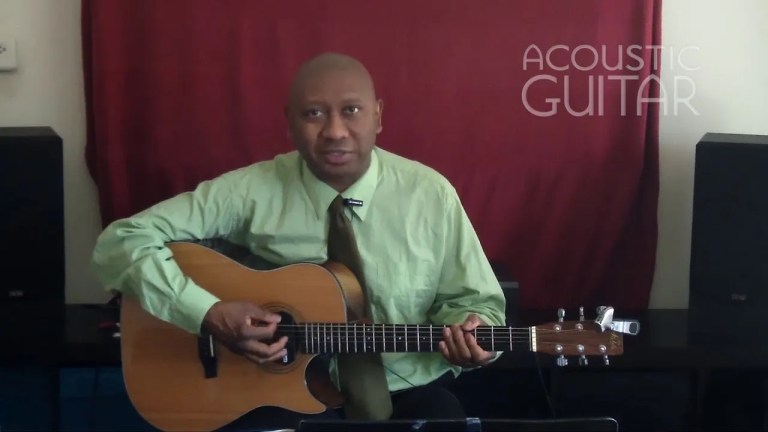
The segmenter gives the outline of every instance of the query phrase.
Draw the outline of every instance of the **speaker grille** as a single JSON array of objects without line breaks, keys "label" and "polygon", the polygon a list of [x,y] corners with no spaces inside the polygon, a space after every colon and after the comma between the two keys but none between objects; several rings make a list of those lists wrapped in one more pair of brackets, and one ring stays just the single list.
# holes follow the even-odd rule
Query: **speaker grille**
[{"label": "speaker grille", "polygon": [[0,266],[3,277],[0,287],[0,302],[20,301],[64,304],[64,279],[63,173],[62,140],[51,128],[38,128],[0,128],[0,234],[4,251]]},{"label": "speaker grille", "polygon": [[752,326],[768,309],[768,136],[728,134],[706,134],[696,147],[690,276],[690,309],[693,317],[698,317],[693,325],[702,326],[712,332],[739,335],[744,328]]}]

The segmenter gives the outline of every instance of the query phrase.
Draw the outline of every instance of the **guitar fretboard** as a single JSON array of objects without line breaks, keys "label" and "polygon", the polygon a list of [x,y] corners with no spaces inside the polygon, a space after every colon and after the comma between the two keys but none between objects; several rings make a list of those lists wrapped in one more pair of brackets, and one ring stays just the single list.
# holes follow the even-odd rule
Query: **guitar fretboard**
[{"label": "guitar fretboard", "polygon": [[[278,333],[287,336],[294,341],[295,346],[307,353],[425,352],[439,351],[438,345],[443,339],[443,330],[445,326],[439,325],[371,324],[307,323],[279,326]],[[517,328],[497,326],[481,326],[470,332],[485,351],[509,351],[516,350],[531,351],[535,345],[535,328]]]}]

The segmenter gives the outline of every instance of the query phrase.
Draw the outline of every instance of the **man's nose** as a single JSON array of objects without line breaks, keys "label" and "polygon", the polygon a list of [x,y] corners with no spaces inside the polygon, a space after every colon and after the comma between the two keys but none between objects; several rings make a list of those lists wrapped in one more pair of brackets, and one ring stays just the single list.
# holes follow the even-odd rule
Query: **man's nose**
[{"label": "man's nose", "polygon": [[337,114],[332,114],[328,116],[322,132],[324,137],[328,139],[337,140],[347,138],[349,133],[348,129],[341,116]]}]

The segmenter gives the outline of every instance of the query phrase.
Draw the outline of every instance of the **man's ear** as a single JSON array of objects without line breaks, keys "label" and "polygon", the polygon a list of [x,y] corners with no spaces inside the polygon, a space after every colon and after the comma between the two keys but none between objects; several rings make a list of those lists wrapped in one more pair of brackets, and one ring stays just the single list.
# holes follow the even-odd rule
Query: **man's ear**
[{"label": "man's ear", "polygon": [[382,120],[383,106],[383,102],[382,98],[377,100],[376,115],[378,124],[377,127],[377,134],[381,132],[383,129]]}]

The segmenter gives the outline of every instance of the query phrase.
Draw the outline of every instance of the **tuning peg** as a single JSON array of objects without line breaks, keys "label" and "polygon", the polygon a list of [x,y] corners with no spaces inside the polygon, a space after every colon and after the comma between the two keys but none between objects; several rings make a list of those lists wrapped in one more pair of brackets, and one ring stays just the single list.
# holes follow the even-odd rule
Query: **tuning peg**
[{"label": "tuning peg", "polygon": [[580,354],[579,361],[579,365],[582,366],[586,366],[588,363],[588,361],[585,354],[584,355],[585,347],[581,344],[577,345],[577,350]]},{"label": "tuning peg", "polygon": [[559,308],[558,311],[558,320],[559,322],[563,322],[565,314],[565,310],[563,308]]},{"label": "tuning peg", "polygon": [[585,320],[584,311],[584,307],[579,307],[579,312],[580,316],[579,321],[583,321]]},{"label": "tuning peg", "polygon": [[557,366],[562,367],[566,366],[568,365],[568,361],[566,357],[565,356],[561,354],[556,360],[556,362]]},{"label": "tuning peg", "polygon": [[606,346],[601,344],[598,348],[603,355],[603,361],[606,366],[610,364],[607,352],[607,348]]}]

